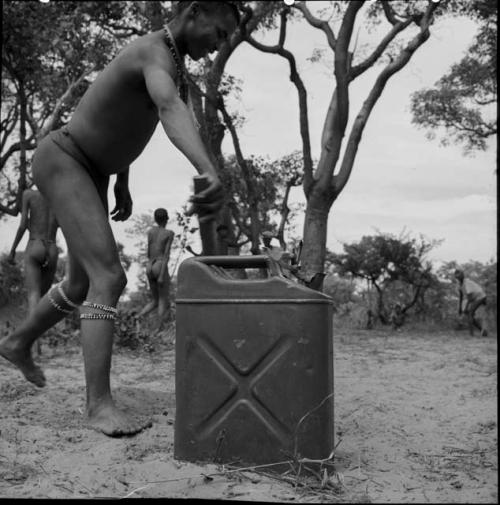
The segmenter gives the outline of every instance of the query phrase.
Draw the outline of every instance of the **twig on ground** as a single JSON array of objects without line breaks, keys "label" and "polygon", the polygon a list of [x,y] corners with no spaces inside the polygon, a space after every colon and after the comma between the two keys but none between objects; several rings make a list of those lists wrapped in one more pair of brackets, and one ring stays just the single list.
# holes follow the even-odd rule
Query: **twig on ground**
[{"label": "twig on ground", "polygon": [[133,490],[123,497],[121,498],[124,499],[128,498],[137,492],[146,488],[149,487],[149,484],[146,485]]},{"label": "twig on ground", "polygon": [[294,457],[298,456],[297,455],[298,439],[298,431],[300,426],[305,419],[315,411],[319,409],[325,402],[327,400],[333,396],[335,392],[332,392],[323,399],[320,403],[305,414],[302,417],[298,422],[294,433]]}]

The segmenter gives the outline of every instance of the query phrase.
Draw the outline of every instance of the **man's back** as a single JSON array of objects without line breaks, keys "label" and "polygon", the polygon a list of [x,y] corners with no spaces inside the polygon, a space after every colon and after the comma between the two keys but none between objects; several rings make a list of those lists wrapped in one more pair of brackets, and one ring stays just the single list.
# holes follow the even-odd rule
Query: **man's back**
[{"label": "man's back", "polygon": [[482,298],[485,296],[484,290],[475,282],[467,278],[465,278],[462,284],[461,289],[463,293],[466,297],[474,300]]},{"label": "man's back", "polygon": [[44,198],[39,191],[31,190],[26,190],[23,196],[26,200],[29,215],[28,218],[28,228],[31,238],[40,238],[54,240],[57,230],[57,223]]},{"label": "man's back", "polygon": [[173,236],[173,232],[162,227],[154,226],[148,233],[148,243],[149,259],[155,259],[161,257],[164,255],[168,240]]},{"label": "man's back", "polygon": [[68,125],[68,130],[88,157],[95,163],[101,172],[109,175],[126,169],[140,154],[151,137],[159,120],[158,111],[151,99],[146,88],[143,70],[145,65],[155,65],[175,76],[173,59],[163,39],[162,30],[138,38],[123,49],[118,54],[98,76],[82,98],[75,111]]}]

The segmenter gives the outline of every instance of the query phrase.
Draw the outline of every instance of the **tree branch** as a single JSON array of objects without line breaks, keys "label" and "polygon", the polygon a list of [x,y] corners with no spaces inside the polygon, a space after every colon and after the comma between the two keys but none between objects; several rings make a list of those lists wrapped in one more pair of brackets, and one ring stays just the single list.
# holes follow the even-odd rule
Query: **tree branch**
[{"label": "tree branch", "polygon": [[[254,47],[259,50],[266,53],[277,54],[288,61],[290,70],[290,80],[295,86],[297,90],[299,102],[299,121],[303,155],[304,169],[304,190],[307,194],[313,183],[313,164],[312,159],[308,118],[307,91],[303,82],[298,72],[294,55],[283,47],[285,40],[280,38],[280,43],[274,46],[267,46],[257,41],[252,36],[248,35],[245,40]],[[282,14],[282,27],[286,22],[286,13]],[[284,28],[281,28],[279,33],[284,33]]]},{"label": "tree branch", "polygon": [[304,16],[310,25],[318,29],[322,30],[325,34],[327,38],[328,43],[331,49],[335,50],[336,40],[334,33],[330,26],[328,22],[315,17],[309,10],[306,6],[304,2],[300,1],[293,4],[293,7],[301,11]]},{"label": "tree branch", "polygon": [[[3,169],[9,157],[16,152],[20,151],[22,147],[21,142],[17,142],[9,146],[8,150],[0,158],[0,170]],[[36,143],[34,140],[34,136],[32,136],[26,140],[25,150],[32,150],[36,148]]]},{"label": "tree branch", "polygon": [[340,193],[345,186],[350,176],[361,138],[363,132],[374,105],[378,100],[389,78],[404,67],[415,52],[430,36],[429,27],[432,20],[432,13],[437,4],[430,2],[421,22],[421,29],[417,35],[403,48],[398,56],[382,70],[356,118],[354,122],[346,149],[344,155],[341,167],[337,175],[332,178],[332,184],[335,188],[336,193]]},{"label": "tree branch", "polygon": [[354,1],[349,3],[340,28],[335,49],[334,73],[337,85],[331,101],[329,110],[326,117],[322,137],[324,144],[315,177],[321,188],[331,188],[332,175],[339,158],[343,139],[349,116],[349,94],[348,90],[350,57],[348,51],[349,46],[357,13],[364,3],[360,1]]},{"label": "tree branch", "polygon": [[392,28],[382,40],[371,54],[362,62],[351,69],[349,75],[350,82],[363,73],[374,64],[383,53],[390,43],[393,41],[397,34],[401,32],[409,26],[413,20],[408,19],[404,21],[395,23]]}]

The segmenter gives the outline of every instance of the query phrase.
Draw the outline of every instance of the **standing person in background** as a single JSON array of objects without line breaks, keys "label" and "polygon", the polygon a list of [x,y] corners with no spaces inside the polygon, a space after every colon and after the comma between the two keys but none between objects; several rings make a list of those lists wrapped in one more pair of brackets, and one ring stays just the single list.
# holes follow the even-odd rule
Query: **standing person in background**
[{"label": "standing person in background", "polygon": [[[39,191],[32,189],[23,191],[21,220],[13,243],[8,258],[11,263],[15,262],[16,248],[27,230],[29,231],[29,239],[24,254],[24,273],[28,304],[28,314],[32,313],[39,301],[49,290],[53,282],[56,271],[59,252],[56,243],[56,237],[58,226],[55,216],[48,206],[46,201]],[[37,351],[41,355],[41,346],[38,340]]]},{"label": "standing person in background", "polygon": [[158,307],[158,330],[166,319],[170,310],[170,277],[168,269],[171,247],[173,242],[174,234],[172,230],[166,229],[169,217],[167,210],[163,208],[157,208],[154,213],[154,219],[157,224],[148,231],[147,238],[147,249],[148,263],[146,269],[146,273],[150,287],[152,297],[152,301],[145,306],[139,315],[140,318]]},{"label": "standing person in background", "polygon": [[480,332],[480,336],[487,336],[487,330],[482,319],[476,316],[476,311],[482,306],[486,306],[486,294],[479,284],[465,277],[462,270],[457,269],[453,274],[459,285],[459,315],[463,314],[467,317],[470,335],[473,335],[475,326]]}]

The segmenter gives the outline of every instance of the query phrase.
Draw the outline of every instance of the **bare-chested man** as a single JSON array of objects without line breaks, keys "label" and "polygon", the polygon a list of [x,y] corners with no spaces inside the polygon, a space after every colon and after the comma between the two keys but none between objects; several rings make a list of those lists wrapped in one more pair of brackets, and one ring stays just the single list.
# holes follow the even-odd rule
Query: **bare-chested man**
[{"label": "bare-chested man", "polygon": [[167,210],[163,208],[157,208],[154,213],[154,218],[157,225],[153,227],[148,231],[147,240],[147,249],[148,263],[146,269],[146,274],[148,279],[153,300],[145,306],[139,315],[143,316],[158,308],[158,329],[165,320],[170,308],[170,278],[168,270],[168,263],[172,244],[174,236],[174,231],[166,229],[169,216]]},{"label": "bare-chested man", "polygon": [[39,386],[46,384],[43,372],[32,360],[31,349],[33,342],[67,313],[81,304],[81,337],[85,369],[88,423],[93,428],[111,436],[137,433],[151,424],[149,420],[136,418],[117,406],[111,394],[110,377],[114,322],[117,302],[127,282],[108,219],[106,194],[110,175],[117,174],[115,189],[116,204],[113,219],[119,221],[129,218],[132,206],[128,185],[128,168],[143,150],[154,132],[159,121],[170,140],[190,161],[198,173],[208,175],[208,187],[192,196],[192,210],[198,213],[200,219],[211,219],[224,202],[222,186],[197,130],[192,114],[185,102],[187,90],[183,61],[185,54],[197,60],[216,50],[235,30],[239,22],[239,15],[235,5],[225,2],[178,2],[179,10],[165,28],[138,38],[123,49],[100,74],[82,98],[68,124],[60,130],[51,133],[39,143],[33,161],[34,181],[54,212],[68,245],[68,272],[60,291],[53,289],[43,297],[31,315],[11,334],[0,341],[0,353],[19,368],[29,380]]},{"label": "bare-chested man", "polygon": [[487,330],[482,318],[480,318],[475,314],[481,306],[486,306],[487,300],[484,290],[475,282],[470,279],[466,278],[462,270],[457,269],[454,273],[454,276],[458,283],[459,287],[459,306],[458,311],[459,315],[465,314],[468,324],[470,335],[473,336],[475,327],[479,330],[481,336],[487,336]]},{"label": "bare-chested man", "polygon": [[9,256],[9,261],[14,262],[17,247],[27,229],[29,233],[29,239],[24,254],[24,273],[28,304],[28,313],[32,312],[41,298],[51,287],[57,267],[58,253],[56,238],[58,223],[53,213],[48,206],[46,201],[39,191],[32,189],[23,191],[21,219]]}]

